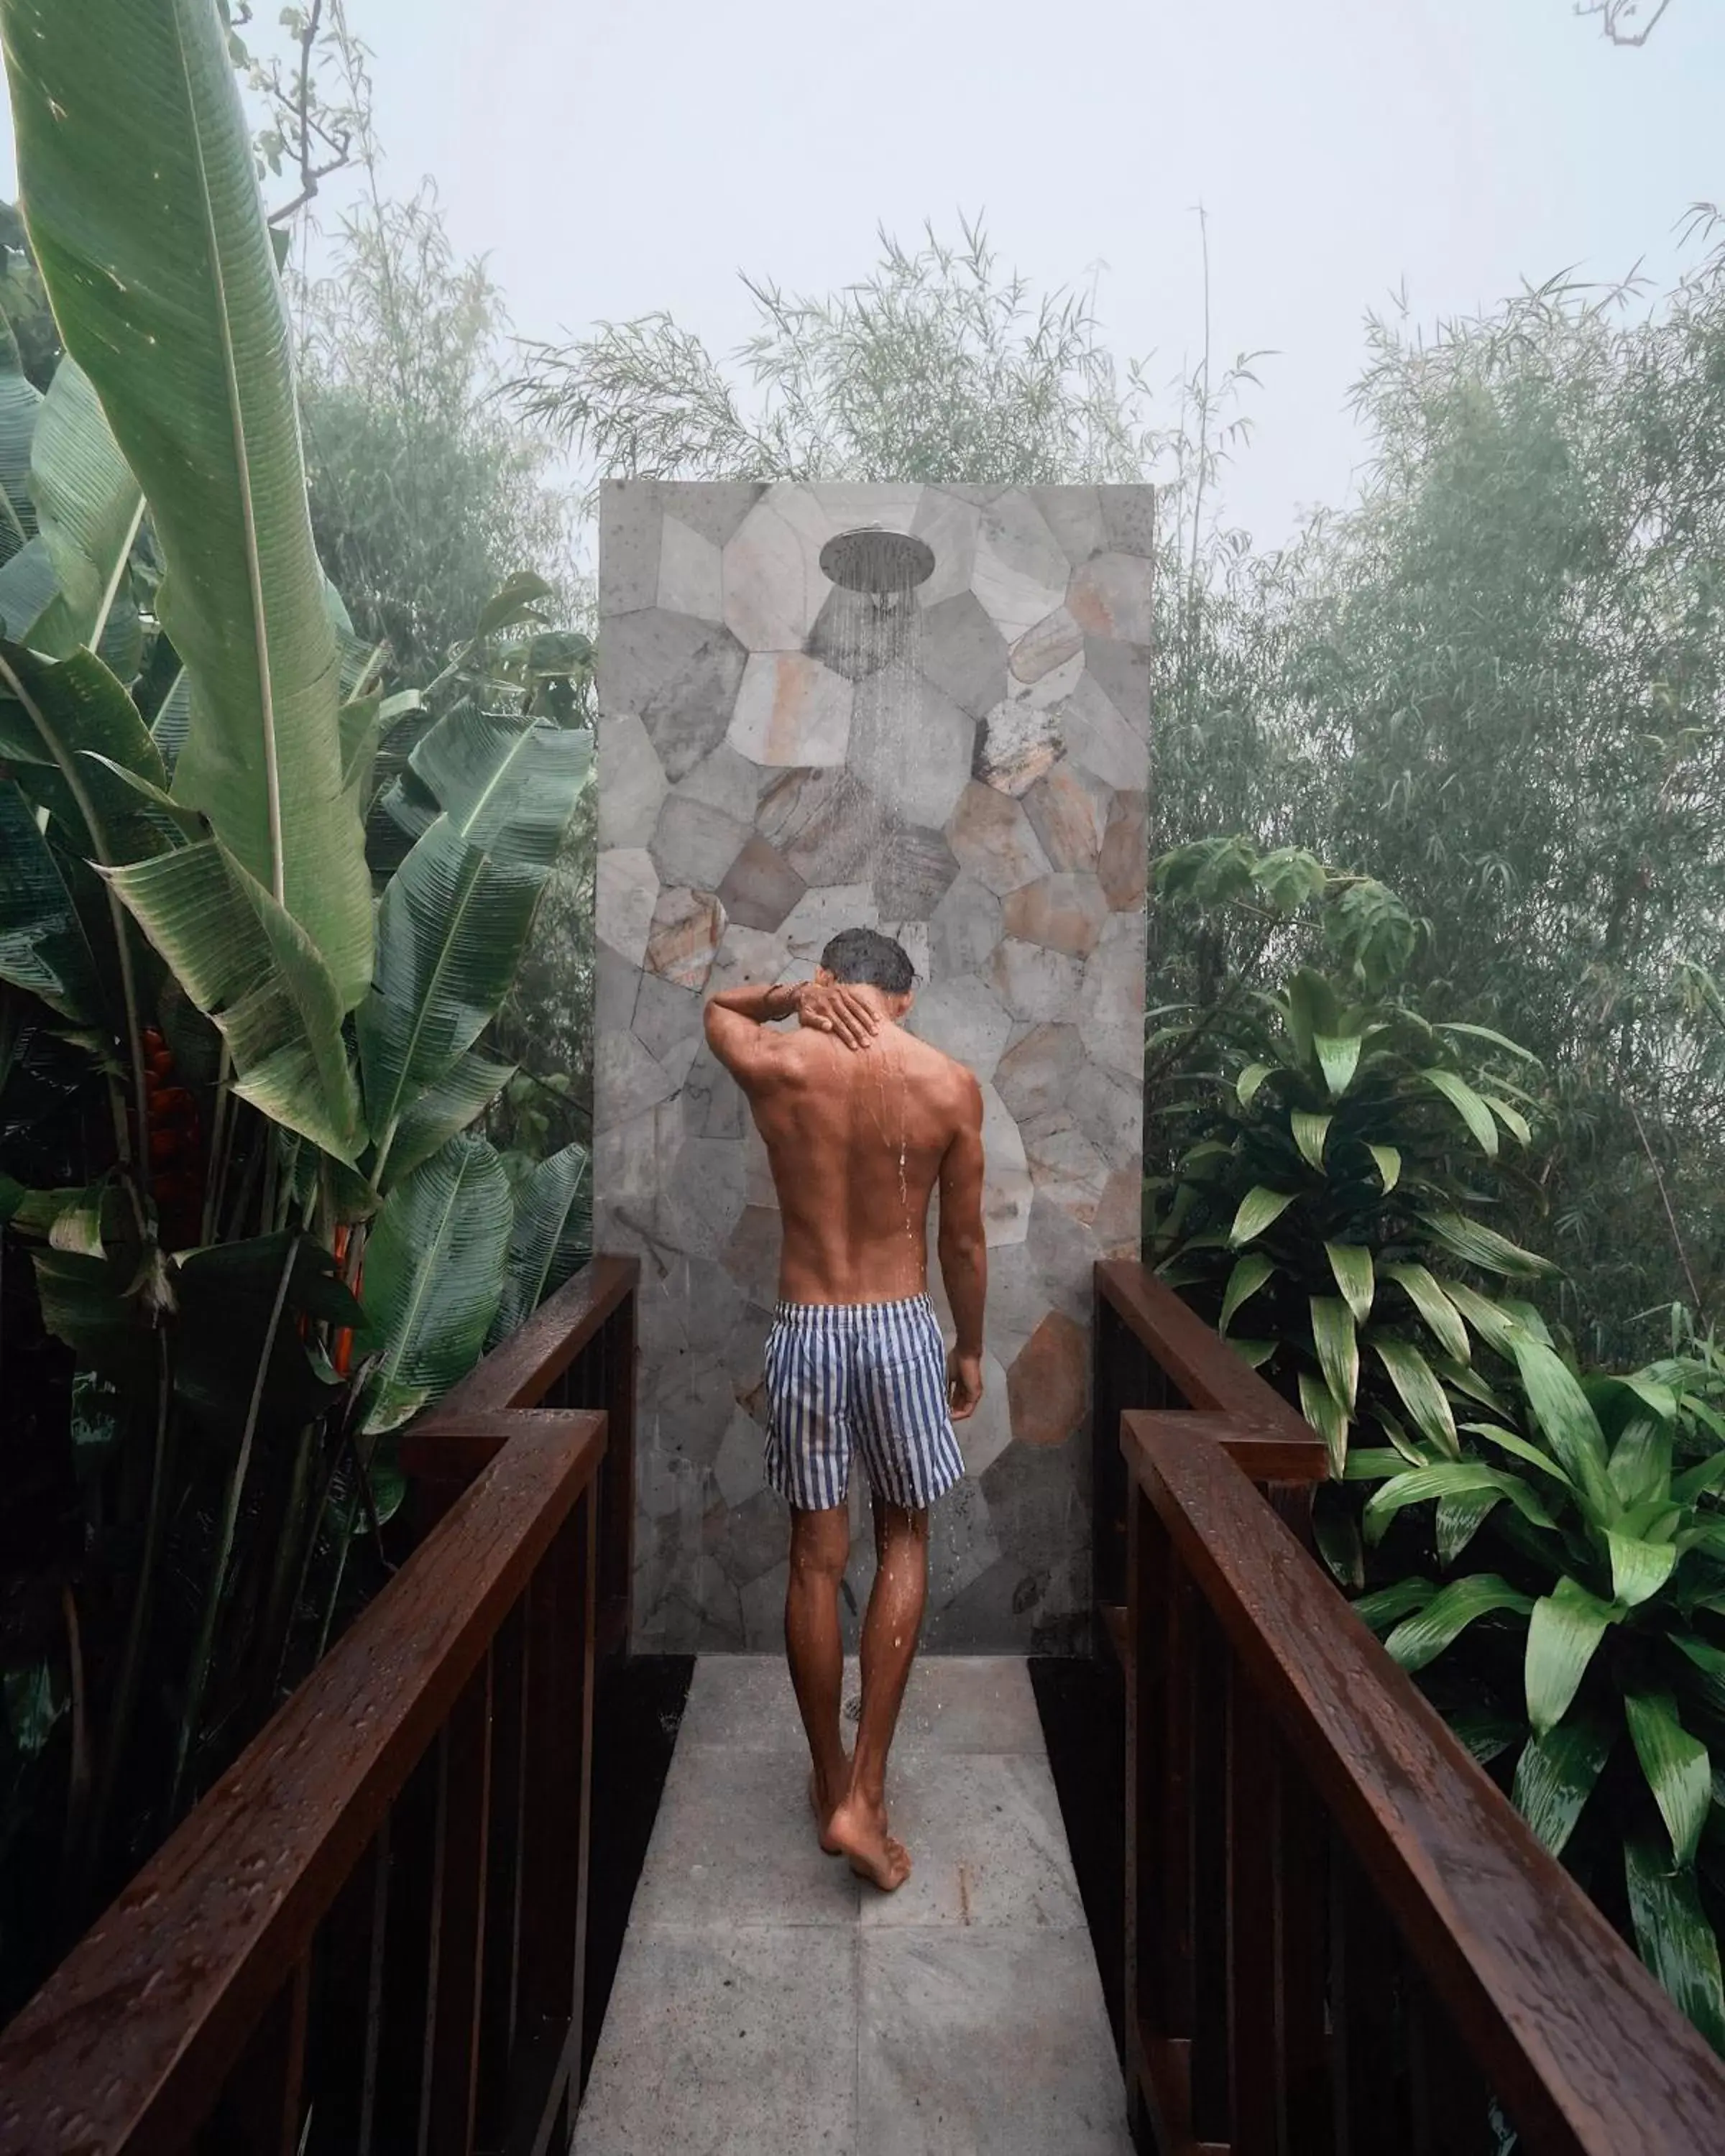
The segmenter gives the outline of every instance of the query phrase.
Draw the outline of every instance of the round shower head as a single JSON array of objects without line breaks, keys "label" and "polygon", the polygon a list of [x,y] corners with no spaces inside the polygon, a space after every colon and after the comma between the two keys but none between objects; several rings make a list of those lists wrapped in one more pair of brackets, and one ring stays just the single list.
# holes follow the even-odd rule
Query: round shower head
[{"label": "round shower head", "polygon": [[836,536],[824,545],[819,557],[819,568],[833,583],[848,589],[872,595],[908,592],[926,580],[933,572],[936,557],[926,542],[907,534],[875,529],[860,529]]}]

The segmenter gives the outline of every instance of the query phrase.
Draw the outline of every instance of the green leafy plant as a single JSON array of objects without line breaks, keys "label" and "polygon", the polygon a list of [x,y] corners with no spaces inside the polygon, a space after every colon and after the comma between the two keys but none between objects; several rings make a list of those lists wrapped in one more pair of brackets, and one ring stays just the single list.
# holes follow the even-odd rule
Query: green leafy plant
[{"label": "green leafy plant", "polygon": [[573,1264],[584,1156],[511,1179],[488,1140],[471,1130],[514,1070],[486,1047],[590,766],[580,704],[591,652],[546,625],[547,583],[523,573],[489,601],[434,679],[403,696],[385,692],[389,653],[357,636],[313,547],[283,302],[228,54],[208,0],[78,9],[9,0],[0,7],[32,246],[65,347],[44,394],[0,341],[0,1224],[29,1255],[47,1388],[23,1419],[42,1450],[21,1475],[39,1530],[30,1563],[8,1584],[0,1755],[0,1902],[8,2003],[254,1728],[381,1568],[380,1535],[399,1496],[393,1435]]},{"label": "green leafy plant", "polygon": [[1580,1377],[1532,1327],[1512,1319],[1505,1346],[1516,1374],[1493,1406],[1464,1419],[1465,1457],[1431,1445],[1418,1466],[1391,1450],[1356,1450],[1348,1475],[1374,1485],[1363,1517],[1368,1545],[1417,1518],[1419,1541],[1399,1553],[1396,1578],[1356,1604],[1405,1668],[1432,1673],[1450,1717],[1484,1759],[1514,1758],[1512,1797],[1532,1828],[1629,1928],[1647,1965],[1712,2042],[1725,2051],[1725,2007],[1717,1928],[1725,1908],[1725,1460],[1720,1367],[1712,1355],[1676,1356],[1632,1377]]},{"label": "green leafy plant", "polygon": [[[1298,1400],[1343,1471],[1352,1430],[1363,1426],[1415,1457],[1425,1445],[1453,1457],[1461,1451],[1450,1392],[1490,1402],[1491,1382],[1473,1367],[1476,1343],[1502,1351],[1509,1333],[1502,1284],[1536,1279],[1553,1269],[1478,1217],[1491,1194],[1478,1184],[1532,1144],[1532,1059],[1502,1036],[1469,1025],[1432,1024],[1388,993],[1419,942],[1418,927],[1382,886],[1331,875],[1312,855],[1289,850],[1261,856],[1241,841],[1183,849],[1157,864],[1157,890],[1170,905],[1240,906],[1260,921],[1262,941],[1292,936],[1301,909],[1318,908],[1307,936],[1335,971],[1299,965],[1277,993],[1247,988],[1163,1027],[1192,1099],[1153,1104],[1181,1146],[1169,1175],[1153,1180],[1149,1243],[1155,1263],[1217,1322],[1238,1351]],[[1218,1067],[1197,1074],[1189,1066],[1201,1047]]]}]

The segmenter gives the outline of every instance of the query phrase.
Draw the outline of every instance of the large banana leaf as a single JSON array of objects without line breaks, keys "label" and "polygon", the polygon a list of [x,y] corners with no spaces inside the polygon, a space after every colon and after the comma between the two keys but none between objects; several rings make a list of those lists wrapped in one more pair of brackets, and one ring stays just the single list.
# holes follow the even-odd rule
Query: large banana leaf
[{"label": "large banana leaf", "polygon": [[[175,1394],[210,1438],[231,1450],[250,1412],[260,1435],[279,1440],[322,1412],[341,1389],[335,1373],[312,1353],[296,1320],[304,1318],[352,1328],[362,1322],[362,1312],[341,1280],[334,1259],[311,1239],[283,1233],[198,1250],[179,1260],[175,1271],[180,1315],[174,1368]],[[296,1259],[283,1286],[285,1262],[291,1251]]]},{"label": "large banana leaf", "polygon": [[123,591],[125,572],[143,511],[141,490],[114,437],[90,381],[70,357],[62,359],[43,406],[32,447],[30,483],[42,538],[58,584],[57,598],[32,634],[38,648],[60,656],[80,645],[100,648],[120,608],[130,617],[131,645],[137,642],[136,614]]},{"label": "large banana leaf", "polygon": [[501,1091],[514,1073],[516,1065],[501,1064],[476,1050],[469,1050],[440,1078],[417,1094],[405,1106],[387,1159],[377,1176],[378,1188],[386,1190],[401,1181],[455,1134],[466,1129]]},{"label": "large banana leaf", "polygon": [[517,1328],[545,1296],[567,1281],[590,1252],[592,1205],[590,1158],[585,1147],[573,1142],[536,1164],[519,1185],[515,1197],[515,1219],[509,1242],[503,1288],[487,1343],[494,1344]]},{"label": "large banana leaf", "polygon": [[95,957],[57,862],[16,782],[0,782],[0,978],[39,997],[63,1016],[88,1024],[101,1017],[103,1000]]},{"label": "large banana leaf", "polygon": [[0,564],[10,560],[37,531],[35,512],[28,486],[31,445],[43,397],[25,375],[15,337],[8,324],[0,316]]},{"label": "large banana leaf", "polygon": [[352,1163],[361,1142],[357,1093],[342,1033],[341,998],[336,982],[307,934],[213,838],[111,873],[111,883],[194,1003],[221,1030],[234,1060],[235,1091],[277,1122],[305,1136],[341,1161]]},{"label": "large banana leaf", "polygon": [[507,1177],[494,1149],[480,1137],[458,1135],[392,1192],[377,1214],[367,1247],[362,1295],[367,1322],[359,1345],[378,1358],[363,1399],[363,1427],[373,1434],[394,1429],[455,1382],[477,1359],[496,1309],[512,1223],[512,1204]]},{"label": "large banana leaf", "polygon": [[0,755],[15,765],[14,774],[29,798],[49,810],[63,826],[64,843],[84,858],[116,867],[158,852],[174,839],[173,828],[121,774],[129,773],[153,788],[166,783],[160,756],[124,686],[95,654],[82,649],[61,660],[49,660],[16,644],[0,641]]},{"label": "large banana leaf", "polygon": [[371,904],[357,818],[341,798],[339,658],[313,545],[299,443],[286,321],[240,100],[218,11],[210,0],[0,1],[0,15],[28,231],[67,347],[93,381],[121,449],[146,494],[167,568],[162,618],[194,685],[190,732],[175,775],[179,796],[203,812],[239,863],[303,928],[326,960],[345,1008],[357,1002],[371,975]]},{"label": "large banana leaf", "polygon": [[591,760],[587,735],[536,722],[463,711],[439,723],[413,752],[413,767],[444,802],[444,812],[422,836],[392,879],[379,907],[377,980],[357,1019],[368,1122],[383,1172],[400,1122],[417,1096],[440,1083],[498,1008],[516,970],[539,897]]}]

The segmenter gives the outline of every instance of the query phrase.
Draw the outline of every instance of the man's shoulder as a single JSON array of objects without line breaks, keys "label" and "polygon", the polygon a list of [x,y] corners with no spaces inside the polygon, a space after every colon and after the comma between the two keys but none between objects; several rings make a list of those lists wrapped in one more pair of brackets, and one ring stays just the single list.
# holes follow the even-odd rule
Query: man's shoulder
[{"label": "man's shoulder", "polygon": [[922,1077],[931,1093],[944,1100],[957,1113],[980,1098],[980,1086],[975,1074],[968,1065],[919,1036],[906,1035],[914,1043],[919,1075]]}]

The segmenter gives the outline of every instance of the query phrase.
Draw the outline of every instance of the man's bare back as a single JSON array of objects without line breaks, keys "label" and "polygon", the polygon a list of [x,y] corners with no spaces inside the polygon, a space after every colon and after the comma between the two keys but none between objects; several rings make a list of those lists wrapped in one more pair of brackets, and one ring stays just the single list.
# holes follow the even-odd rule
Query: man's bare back
[{"label": "man's bare back", "polygon": [[[941,1194],[940,1262],[956,1325],[953,1416],[968,1414],[979,1392],[984,1254],[981,1209],[983,1171],[981,1091],[973,1073],[896,1023],[896,998],[875,988],[842,985],[823,977],[795,988],[731,990],[708,1003],[707,1032],[714,1049],[742,1084],[769,1158],[783,1225],[778,1291],[784,1302],[850,1304],[890,1301],[924,1293],[927,1286],[927,1221],[930,1199],[937,1186]],[[782,1033],[768,1029],[772,1019],[796,1014],[798,1028]]]}]

